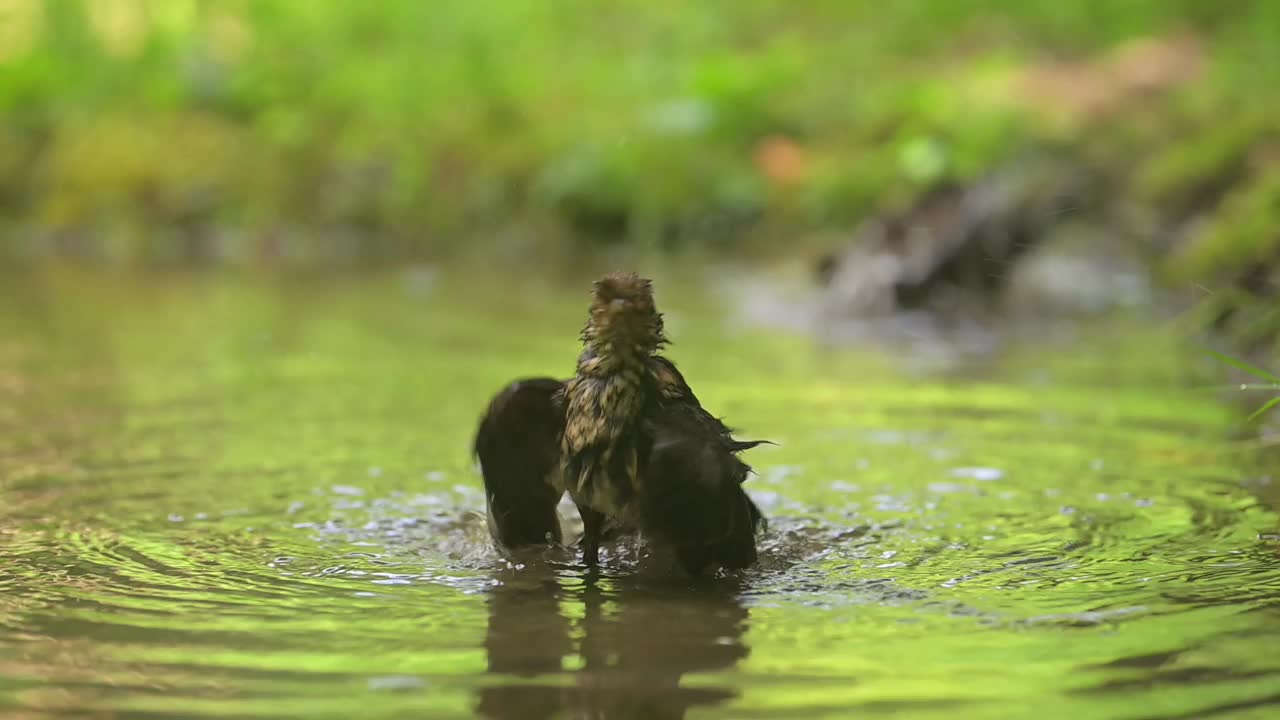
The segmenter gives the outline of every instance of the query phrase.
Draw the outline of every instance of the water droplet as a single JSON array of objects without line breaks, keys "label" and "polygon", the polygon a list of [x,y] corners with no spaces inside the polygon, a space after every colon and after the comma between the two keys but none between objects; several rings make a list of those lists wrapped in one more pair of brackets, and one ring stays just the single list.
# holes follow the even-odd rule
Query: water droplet
[{"label": "water droplet", "polygon": [[1004,475],[1003,471],[997,468],[979,467],[961,467],[951,469],[951,475],[958,477],[965,477],[981,481],[993,481],[1001,479]]},{"label": "water droplet", "polygon": [[425,687],[426,683],[423,679],[413,676],[396,675],[392,676],[375,677],[368,680],[368,686],[370,690],[379,691],[402,691],[418,689]]}]

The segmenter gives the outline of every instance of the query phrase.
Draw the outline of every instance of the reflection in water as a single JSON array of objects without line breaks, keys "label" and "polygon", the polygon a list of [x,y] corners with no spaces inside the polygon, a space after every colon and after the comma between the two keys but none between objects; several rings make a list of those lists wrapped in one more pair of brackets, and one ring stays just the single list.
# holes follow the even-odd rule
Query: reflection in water
[{"label": "reflection in water", "polygon": [[722,703],[738,695],[731,687],[681,687],[686,673],[729,669],[749,653],[742,641],[749,612],[736,598],[736,581],[723,579],[692,591],[684,587],[643,586],[632,580],[587,578],[581,586],[567,589],[551,567],[537,565],[506,571],[488,599],[489,621],[484,643],[490,673],[501,677],[502,683],[480,689],[477,713],[489,718],[619,718],[624,717],[683,718],[689,708]]},{"label": "reflection in water", "polygon": [[772,521],[748,585],[663,581],[662,562],[627,542],[610,549],[601,579],[585,582],[574,551],[549,551],[510,571],[487,544],[480,479],[468,451],[478,406],[501,378],[565,362],[564,326],[580,322],[580,291],[443,276],[430,297],[406,296],[395,283],[245,284],[242,280],[0,282],[0,717],[691,717],[732,712],[753,717],[1260,717],[1280,706],[1279,482],[1273,457],[1257,461],[1225,442],[1235,418],[1206,395],[1179,392],[1190,352],[1162,341],[1158,330],[1126,324],[1070,336],[1070,344],[1013,345],[974,372],[946,377],[903,374],[891,362],[814,352],[784,336],[753,335],[751,354],[724,353],[719,319],[697,286],[683,303],[680,358],[744,429],[769,429],[776,440],[747,487]]}]

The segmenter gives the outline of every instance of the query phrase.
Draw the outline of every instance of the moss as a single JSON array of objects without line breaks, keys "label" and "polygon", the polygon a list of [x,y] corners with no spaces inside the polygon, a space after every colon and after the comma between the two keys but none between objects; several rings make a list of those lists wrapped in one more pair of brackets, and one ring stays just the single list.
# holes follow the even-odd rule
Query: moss
[{"label": "moss", "polygon": [[1227,193],[1219,209],[1208,219],[1207,224],[1169,263],[1169,275],[1176,280],[1238,274],[1256,265],[1280,264],[1280,171],[1272,170],[1234,188]]},{"label": "moss", "polygon": [[1247,163],[1251,149],[1273,136],[1278,127],[1275,118],[1248,116],[1243,118],[1215,117],[1206,120],[1206,127],[1173,138],[1165,149],[1157,153],[1141,167],[1134,183],[1138,200],[1170,207],[1202,208],[1213,203],[1248,170]]}]

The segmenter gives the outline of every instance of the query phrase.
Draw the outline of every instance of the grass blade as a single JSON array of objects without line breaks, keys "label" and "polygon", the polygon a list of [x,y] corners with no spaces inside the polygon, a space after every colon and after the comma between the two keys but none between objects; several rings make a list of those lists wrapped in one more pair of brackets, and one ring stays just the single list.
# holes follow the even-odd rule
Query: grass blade
[{"label": "grass blade", "polygon": [[1249,416],[1248,421],[1252,421],[1276,406],[1280,405],[1280,395],[1272,398]]},{"label": "grass blade", "polygon": [[1206,351],[1221,361],[1259,378],[1265,379],[1275,383],[1280,383],[1280,377],[1267,371],[1249,364],[1244,361],[1211,349]]},{"label": "grass blade", "polygon": [[1267,383],[1263,384],[1246,383],[1242,384],[1217,385],[1201,386],[1195,386],[1190,389],[1199,392],[1248,391],[1268,390],[1280,390],[1280,383]]}]

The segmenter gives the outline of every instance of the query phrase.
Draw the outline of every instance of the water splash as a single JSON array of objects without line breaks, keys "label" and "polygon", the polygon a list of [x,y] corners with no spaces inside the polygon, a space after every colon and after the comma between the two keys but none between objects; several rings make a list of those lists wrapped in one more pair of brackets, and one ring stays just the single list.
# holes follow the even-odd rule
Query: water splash
[{"label": "water splash", "polygon": [[1040,345],[990,360],[980,375],[905,379],[880,359],[828,354],[790,336],[741,334],[730,340],[702,302],[673,290],[669,304],[681,319],[677,359],[709,406],[780,444],[750,453],[757,473],[746,486],[772,519],[756,569],[695,580],[673,575],[643,543],[615,542],[595,575],[583,568],[573,547],[504,558],[488,542],[477,473],[465,450],[480,406],[501,381],[526,371],[563,367],[581,311],[579,294],[545,296],[437,277],[427,297],[377,282],[323,289],[232,284],[79,285],[73,294],[25,294],[0,306],[0,537],[0,715],[490,717],[650,715],[673,718],[700,708],[734,715],[947,717],[1052,714],[1197,717],[1272,709],[1280,676],[1280,528],[1269,471],[1226,444],[1230,419],[1206,398],[1178,393],[1175,353],[1127,352],[1159,342],[1141,329],[1093,337],[1068,355]]}]

